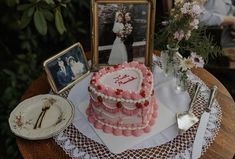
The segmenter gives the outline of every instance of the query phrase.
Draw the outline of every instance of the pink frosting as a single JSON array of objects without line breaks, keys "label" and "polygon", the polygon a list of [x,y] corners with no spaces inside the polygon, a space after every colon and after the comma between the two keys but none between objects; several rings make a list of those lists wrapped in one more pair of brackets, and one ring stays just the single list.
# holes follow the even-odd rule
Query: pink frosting
[{"label": "pink frosting", "polygon": [[[137,108],[132,110],[125,109],[124,107],[120,108],[118,108],[114,103],[113,108],[114,109],[111,109],[105,106],[104,104],[109,104],[104,102],[102,103],[98,103],[100,102],[95,101],[92,99],[90,99],[90,104],[91,104],[96,107],[98,107],[96,108],[100,107],[104,110],[110,113],[115,114],[121,111],[125,114],[131,116],[131,115],[135,115],[141,110]],[[145,109],[143,110],[144,114],[147,113],[147,109]],[[111,106],[111,104],[108,105]]]},{"label": "pink frosting", "polygon": [[131,99],[131,95],[130,92],[124,91],[123,94],[123,98],[127,99]]},{"label": "pink frosting", "polygon": [[142,64],[139,68],[143,74],[144,73],[147,71],[147,70],[145,66],[143,65]]},{"label": "pink frosting", "polygon": [[113,67],[110,67],[110,71],[108,72],[111,72],[115,70]]},{"label": "pink frosting", "polygon": [[150,126],[153,126],[155,124],[155,120],[156,119],[152,118],[149,123]]},{"label": "pink frosting", "polygon": [[122,134],[122,130],[120,129],[113,129],[113,134],[116,136],[121,136]]},{"label": "pink frosting", "polygon": [[135,67],[139,65],[140,64],[136,61],[134,61],[128,64],[132,67]]},{"label": "pink frosting", "polygon": [[119,64],[115,65],[114,68],[113,66],[114,70],[119,70],[123,67]]},{"label": "pink frosting", "polygon": [[94,123],[95,119],[94,120],[94,116],[89,115],[88,117],[88,121],[91,123]]},{"label": "pink frosting", "polygon": [[91,106],[89,106],[86,111],[86,113],[88,116],[91,115],[92,111],[91,113],[90,107]]},{"label": "pink frosting", "polygon": [[148,125],[147,127],[143,129],[145,133],[147,133],[151,131],[151,127]]},{"label": "pink frosting", "polygon": [[123,130],[123,135],[126,136],[131,136],[132,135],[132,131],[130,130]]},{"label": "pink frosting", "polygon": [[158,110],[158,106],[156,104],[154,107],[154,111]]},{"label": "pink frosting", "polygon": [[103,131],[106,133],[112,133],[113,131],[114,130],[110,127],[104,125],[103,127]]},{"label": "pink frosting", "polygon": [[106,107],[103,105],[102,104],[102,108],[108,112],[114,114],[118,113],[119,111],[119,109],[118,108],[112,109],[110,109]]},{"label": "pink frosting", "polygon": [[101,123],[97,122],[95,122],[94,125],[95,128],[98,129],[102,129],[103,127],[103,125]]},{"label": "pink frosting", "polygon": [[133,130],[132,133],[132,135],[137,137],[142,135],[144,132],[143,130]]},{"label": "pink frosting", "polygon": [[135,93],[136,92],[132,92],[131,94],[131,98],[134,99],[140,99],[142,97],[140,95]]},{"label": "pink frosting", "polygon": [[[153,113],[150,117],[150,121],[148,125],[145,128],[136,130],[131,130],[125,129],[123,130],[119,129],[115,129],[113,128],[102,124],[97,121],[95,121],[94,115],[92,112],[88,117],[88,121],[92,124],[93,124],[95,128],[100,129],[101,129],[106,133],[112,133],[114,135],[119,136],[123,135],[124,136],[131,136],[131,135],[136,137],[140,136],[144,133],[147,133],[151,131],[151,126],[153,126],[155,122],[155,118],[154,111]],[[128,126],[128,124],[122,124],[119,126],[126,127],[134,127],[142,125],[140,124],[133,124]],[[102,121],[111,124],[117,124],[114,122],[108,121],[104,121],[104,120]],[[86,111],[86,112],[93,111],[89,106]],[[156,104],[154,102],[150,102],[153,104],[152,106],[156,107]],[[153,99],[152,101],[154,101]]]},{"label": "pink frosting", "polygon": [[123,108],[122,111],[124,114],[131,116],[137,114],[139,111],[139,109],[129,110]]},{"label": "pink frosting", "polygon": [[104,117],[98,114],[96,114],[95,117],[99,120],[101,121],[103,118]]},{"label": "pink frosting", "polygon": [[102,103],[101,104],[92,100],[90,102],[93,106],[97,107],[97,104],[99,104],[99,108],[100,107],[104,110],[110,113],[115,114],[120,111],[118,109],[115,105],[114,109],[111,109],[107,107]]},{"label": "pink frosting", "polygon": [[100,75],[106,74],[105,73],[107,72],[105,68],[103,68],[99,71]]},{"label": "pink frosting", "polygon": [[151,115],[155,118],[157,117],[157,112],[155,112]]},{"label": "pink frosting", "polygon": [[106,88],[107,92],[106,90],[108,96],[114,96],[115,95],[115,91],[111,88]]},{"label": "pink frosting", "polygon": [[[153,83],[152,78],[152,74],[149,69],[146,68],[144,64],[134,61],[130,63],[125,63],[122,65],[116,65],[113,67],[103,68],[98,72],[93,74],[92,81],[91,79],[90,85],[91,89],[90,94],[91,95],[90,104],[86,111],[88,117],[88,121],[96,128],[101,130],[106,133],[111,133],[117,136],[134,136],[138,137],[144,133],[147,133],[151,131],[151,126],[153,126],[155,122],[157,116],[157,112],[158,106],[157,108],[155,96],[153,96],[149,99],[145,99],[138,104],[142,107],[136,105],[137,101],[130,104],[131,103],[120,102],[120,98],[126,99],[137,100],[150,97],[152,95],[152,87]],[[105,75],[109,72],[117,71],[124,68],[134,68],[140,70],[143,76],[143,81],[139,92],[133,92],[122,90],[121,91],[117,89],[109,88],[102,84],[99,79],[104,75]],[[122,113],[129,116],[136,115],[139,113],[138,118],[139,116],[142,122],[134,123],[120,123],[114,120],[115,119],[104,118],[101,113],[94,113],[92,106],[97,109],[111,114]],[[94,90],[104,95],[112,97],[119,98],[115,102],[105,98],[104,96],[100,95],[97,96]],[[136,106],[134,110],[129,110],[124,107],[132,106]],[[147,110],[153,106],[153,110],[152,114],[148,114]],[[145,128],[139,129],[139,128],[148,123]],[[128,128],[135,129],[137,130],[129,130]],[[121,127],[119,128],[114,128],[112,126],[116,127]],[[109,127],[108,125],[113,125]],[[105,106],[108,105],[109,107]]]}]

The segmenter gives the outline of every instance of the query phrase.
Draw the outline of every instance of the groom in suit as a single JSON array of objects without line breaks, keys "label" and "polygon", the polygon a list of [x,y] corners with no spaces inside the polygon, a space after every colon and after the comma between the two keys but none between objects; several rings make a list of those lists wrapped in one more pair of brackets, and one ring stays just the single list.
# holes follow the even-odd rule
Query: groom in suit
[{"label": "groom in suit", "polygon": [[71,69],[67,66],[64,65],[64,61],[62,59],[58,58],[57,61],[59,68],[58,72],[57,73],[57,78],[58,82],[61,87],[65,87],[66,85],[72,81],[72,77],[73,75]]},{"label": "groom in suit", "polygon": [[132,46],[134,41],[133,34],[133,26],[131,17],[131,13],[129,12],[128,11],[125,15],[125,27],[128,26],[132,28],[125,36],[124,41],[124,43],[126,47],[128,58],[128,62],[134,61],[133,60],[133,48]]}]

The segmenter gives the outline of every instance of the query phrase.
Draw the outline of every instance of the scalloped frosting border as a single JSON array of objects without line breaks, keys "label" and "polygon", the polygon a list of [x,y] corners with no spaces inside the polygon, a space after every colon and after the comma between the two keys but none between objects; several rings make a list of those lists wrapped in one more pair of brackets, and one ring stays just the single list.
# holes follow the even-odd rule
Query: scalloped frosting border
[{"label": "scalloped frosting border", "polygon": [[[100,96],[101,98],[110,100],[114,101],[132,103],[141,103],[149,99],[154,92],[153,89],[153,77],[152,73],[143,63],[135,61],[133,61],[129,63],[125,63],[121,65],[120,64],[110,67],[103,68],[98,72],[94,73],[92,77],[90,82],[90,86],[88,87],[88,91],[95,94],[96,96]],[[105,75],[106,74],[121,70],[127,70],[133,69],[136,70],[141,74],[142,74],[142,79],[139,79],[143,82],[140,85],[140,90],[136,92],[131,92],[127,90],[114,89],[103,85],[101,81],[99,81],[101,77]]]}]

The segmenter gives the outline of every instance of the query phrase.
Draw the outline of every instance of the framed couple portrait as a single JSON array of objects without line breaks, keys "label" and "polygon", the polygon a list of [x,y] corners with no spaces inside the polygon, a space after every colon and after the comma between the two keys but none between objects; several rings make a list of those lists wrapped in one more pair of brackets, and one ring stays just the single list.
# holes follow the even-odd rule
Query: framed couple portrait
[{"label": "framed couple portrait", "polygon": [[61,93],[68,88],[69,88],[89,74],[89,69],[85,54],[81,44],[80,43],[76,43],[52,57],[46,60],[43,65],[49,82],[52,88],[53,92],[58,93],[56,94]]},{"label": "framed couple portrait", "polygon": [[92,47],[93,57],[92,61],[93,65],[93,68],[98,68],[101,66],[120,64],[126,61],[129,62],[134,60],[139,61],[144,63],[148,66],[150,66],[152,57],[153,46],[154,30],[155,14],[155,10],[156,0],[91,0],[91,8],[92,14],[91,21],[92,25],[91,29],[92,37]]}]

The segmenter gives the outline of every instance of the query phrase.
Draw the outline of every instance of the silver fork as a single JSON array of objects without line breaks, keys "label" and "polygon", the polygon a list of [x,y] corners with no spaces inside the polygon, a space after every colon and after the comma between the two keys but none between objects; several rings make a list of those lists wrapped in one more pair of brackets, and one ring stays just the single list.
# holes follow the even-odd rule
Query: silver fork
[{"label": "silver fork", "polygon": [[42,127],[41,126],[41,124],[46,112],[50,107],[50,105],[51,105],[57,100],[55,100],[52,98],[47,99],[46,97],[46,101],[45,101],[40,114],[39,115],[36,122],[34,126],[34,129]]},{"label": "silver fork", "polygon": [[45,104],[42,108],[41,113],[40,113],[34,126],[34,129],[36,129],[39,121],[44,113],[45,109]]},{"label": "silver fork", "polygon": [[44,110],[40,121],[38,127],[39,128],[41,128],[41,125],[44,117],[47,111],[50,107],[50,103],[47,101],[46,101],[44,106]]}]

